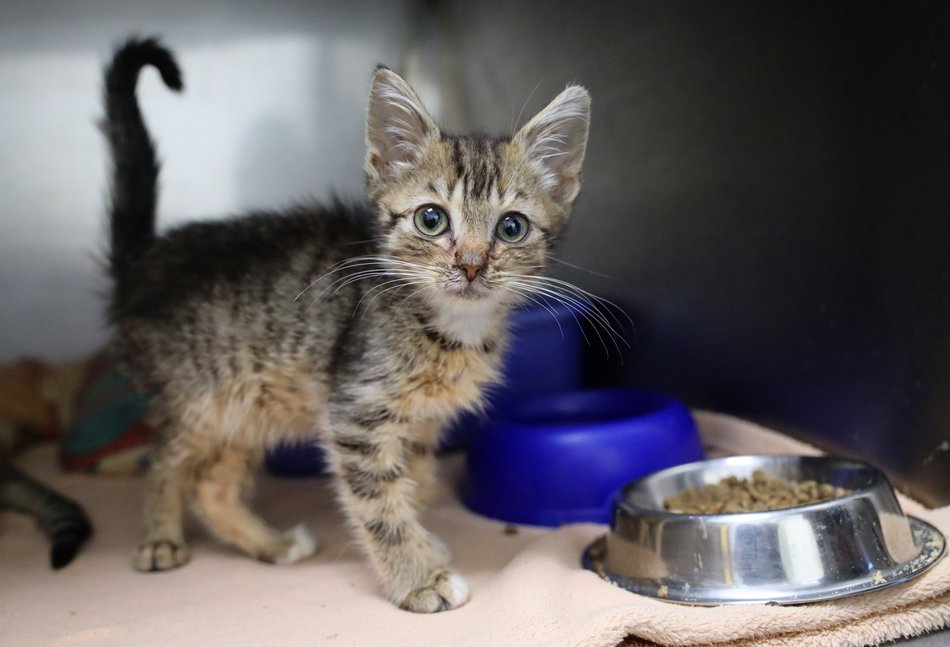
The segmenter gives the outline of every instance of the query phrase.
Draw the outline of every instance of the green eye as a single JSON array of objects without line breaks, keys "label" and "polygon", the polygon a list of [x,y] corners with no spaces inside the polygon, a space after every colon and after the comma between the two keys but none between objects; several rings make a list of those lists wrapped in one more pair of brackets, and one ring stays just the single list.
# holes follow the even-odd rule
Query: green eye
[{"label": "green eye", "polygon": [[449,223],[448,217],[442,209],[436,206],[430,205],[426,205],[416,210],[413,221],[418,231],[428,236],[437,236],[443,233],[447,230]]},{"label": "green eye", "polygon": [[504,215],[499,221],[496,227],[496,235],[502,240],[509,243],[515,243],[519,242],[525,238],[528,232],[528,220],[521,214],[512,212]]}]

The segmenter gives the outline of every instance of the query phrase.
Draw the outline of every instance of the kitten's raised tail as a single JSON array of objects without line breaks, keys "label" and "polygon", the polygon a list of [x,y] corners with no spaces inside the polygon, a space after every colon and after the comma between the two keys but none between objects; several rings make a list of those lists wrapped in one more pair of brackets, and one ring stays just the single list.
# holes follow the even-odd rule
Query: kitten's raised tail
[{"label": "kitten's raised tail", "polygon": [[158,70],[166,86],[178,92],[183,86],[181,71],[172,53],[153,38],[131,38],[118,48],[104,72],[104,99],[106,115],[102,125],[109,142],[113,160],[110,209],[111,271],[116,284],[115,307],[124,301],[131,267],[145,252],[154,240],[158,174],[160,166],[155,153],[154,145],[145,126],[136,97],[136,88],[139,72],[149,64]]}]

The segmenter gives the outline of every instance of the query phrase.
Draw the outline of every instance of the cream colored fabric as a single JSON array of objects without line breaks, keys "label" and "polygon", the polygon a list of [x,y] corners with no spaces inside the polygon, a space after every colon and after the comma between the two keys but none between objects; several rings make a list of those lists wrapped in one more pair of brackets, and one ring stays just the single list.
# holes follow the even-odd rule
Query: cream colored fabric
[{"label": "cream colored fabric", "polygon": [[[753,645],[863,645],[946,626],[950,623],[950,558],[912,583],[842,601],[793,607],[748,606],[711,608],[687,607],[636,596],[604,582],[578,566],[582,549],[607,529],[599,525],[580,525],[551,530],[521,527],[515,535],[505,533],[503,524],[464,511],[446,487],[425,517],[427,525],[444,537],[456,556],[456,565],[471,583],[473,599],[461,609],[428,617],[401,612],[384,601],[369,569],[341,524],[325,479],[263,479],[256,506],[272,521],[285,528],[304,520],[322,542],[316,557],[295,566],[277,567],[257,563],[220,546],[196,530],[192,532],[193,562],[178,572],[142,575],[131,570],[129,558],[137,537],[142,488],[139,480],[60,474],[55,469],[54,450],[47,445],[23,455],[20,465],[80,500],[89,509],[98,534],[73,565],[56,574],[47,568],[47,544],[29,521],[13,513],[0,513],[0,646],[275,646],[460,646],[557,645],[611,647],[630,635],[629,646],[646,641],[670,645],[726,643]],[[711,453],[817,453],[812,448],[746,422],[713,414],[696,414]],[[903,498],[905,510],[950,532],[950,508],[931,511]],[[443,466],[450,480],[461,472],[457,456]]]}]

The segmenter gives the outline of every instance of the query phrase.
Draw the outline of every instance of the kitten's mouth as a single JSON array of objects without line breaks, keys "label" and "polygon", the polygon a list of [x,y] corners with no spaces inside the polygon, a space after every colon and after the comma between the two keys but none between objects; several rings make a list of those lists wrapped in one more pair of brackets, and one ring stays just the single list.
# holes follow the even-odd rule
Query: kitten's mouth
[{"label": "kitten's mouth", "polygon": [[489,297],[491,292],[478,277],[473,281],[464,281],[456,283],[450,288],[450,292],[455,296],[468,300],[474,300],[483,299]]}]

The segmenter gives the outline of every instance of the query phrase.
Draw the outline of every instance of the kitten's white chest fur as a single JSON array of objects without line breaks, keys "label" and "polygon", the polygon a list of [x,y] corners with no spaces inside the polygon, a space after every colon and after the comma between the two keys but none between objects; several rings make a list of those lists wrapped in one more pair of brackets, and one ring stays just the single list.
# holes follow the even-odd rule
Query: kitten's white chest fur
[{"label": "kitten's white chest fur", "polygon": [[453,298],[443,300],[436,308],[433,323],[438,330],[446,336],[467,346],[478,346],[496,337],[504,322],[506,314],[495,299],[484,299],[469,301]]}]

